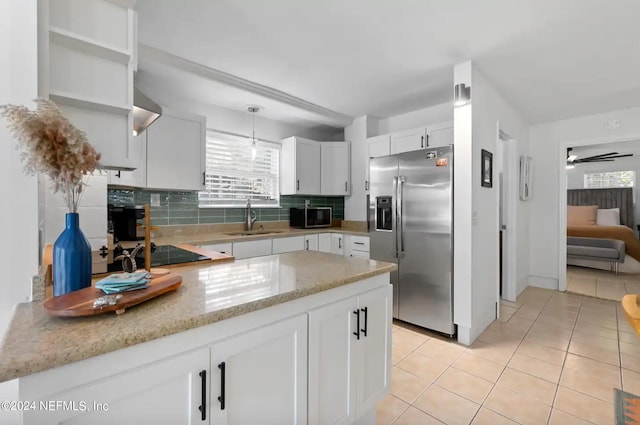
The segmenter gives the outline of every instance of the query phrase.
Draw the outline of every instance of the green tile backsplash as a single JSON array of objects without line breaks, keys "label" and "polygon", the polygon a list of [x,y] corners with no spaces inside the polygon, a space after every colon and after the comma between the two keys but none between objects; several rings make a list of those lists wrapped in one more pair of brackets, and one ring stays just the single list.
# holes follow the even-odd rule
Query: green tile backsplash
[{"label": "green tile backsplash", "polygon": [[[197,192],[182,192],[113,188],[108,188],[108,202],[111,204],[124,206],[150,203],[150,193],[160,194],[160,207],[151,207],[151,225],[203,224],[218,223],[236,223],[245,221],[245,208],[199,208]],[[289,221],[289,207],[304,207],[305,200],[309,200],[312,206],[329,206],[333,208],[333,219],[344,219],[344,197],[301,196],[293,195],[283,195],[280,200],[281,208],[254,208],[258,221]]]}]

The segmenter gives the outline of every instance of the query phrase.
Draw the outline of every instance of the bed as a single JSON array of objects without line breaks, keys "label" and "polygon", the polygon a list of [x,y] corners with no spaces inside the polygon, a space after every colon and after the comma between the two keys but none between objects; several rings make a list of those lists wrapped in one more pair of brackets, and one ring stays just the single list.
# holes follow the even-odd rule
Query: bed
[{"label": "bed", "polygon": [[[621,240],[625,243],[627,256],[625,262],[621,267],[620,271],[632,272],[636,273],[640,272],[640,242],[634,231],[635,224],[634,213],[633,188],[611,188],[609,189],[573,189],[567,191],[567,236],[574,237],[584,237]],[[573,260],[570,264],[601,268],[599,265],[581,263],[577,264]],[[600,222],[600,213],[604,217]],[[612,222],[614,215],[616,221]]]}]

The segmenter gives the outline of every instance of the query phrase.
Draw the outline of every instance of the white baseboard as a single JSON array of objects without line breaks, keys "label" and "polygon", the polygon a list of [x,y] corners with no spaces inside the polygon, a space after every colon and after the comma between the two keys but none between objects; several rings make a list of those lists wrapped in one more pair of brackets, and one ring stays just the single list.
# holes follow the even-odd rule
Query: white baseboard
[{"label": "white baseboard", "polygon": [[541,288],[554,290],[558,290],[559,286],[558,278],[551,278],[540,276],[529,275],[528,280],[529,286],[532,286]]},{"label": "white baseboard", "polygon": [[496,314],[495,305],[486,311],[479,317],[473,318],[472,327],[468,328],[462,326],[458,326],[457,331],[458,336],[457,337],[459,343],[468,346],[472,344],[477,338],[496,318]]}]

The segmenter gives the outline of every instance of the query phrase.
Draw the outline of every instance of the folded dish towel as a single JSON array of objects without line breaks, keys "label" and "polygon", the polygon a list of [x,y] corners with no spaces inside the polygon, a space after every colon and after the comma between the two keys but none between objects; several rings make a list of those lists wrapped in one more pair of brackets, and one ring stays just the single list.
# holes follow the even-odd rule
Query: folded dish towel
[{"label": "folded dish towel", "polygon": [[100,289],[106,294],[110,294],[141,289],[147,288],[147,285],[151,278],[151,275],[145,271],[130,273],[121,273],[113,274],[102,279],[95,284],[96,288]]}]

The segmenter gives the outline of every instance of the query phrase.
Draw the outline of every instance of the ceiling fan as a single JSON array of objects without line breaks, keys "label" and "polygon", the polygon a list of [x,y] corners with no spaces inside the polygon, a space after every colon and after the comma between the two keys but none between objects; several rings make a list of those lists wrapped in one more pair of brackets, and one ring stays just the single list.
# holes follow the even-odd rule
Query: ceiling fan
[{"label": "ceiling fan", "polygon": [[595,155],[583,158],[578,158],[578,156],[571,153],[572,148],[567,148],[567,165],[573,165],[581,163],[604,162],[608,162],[615,161],[616,158],[630,157],[634,154],[620,154],[617,152],[611,152],[603,154]]}]

